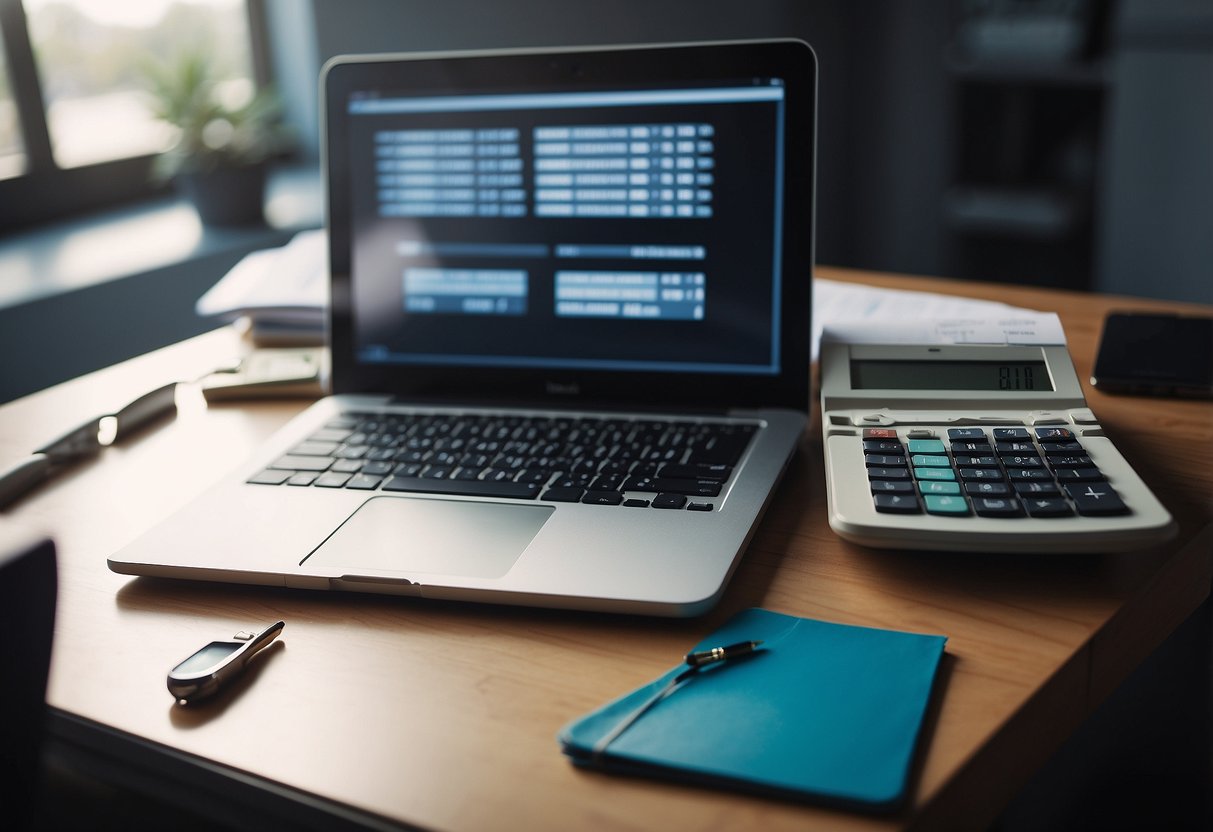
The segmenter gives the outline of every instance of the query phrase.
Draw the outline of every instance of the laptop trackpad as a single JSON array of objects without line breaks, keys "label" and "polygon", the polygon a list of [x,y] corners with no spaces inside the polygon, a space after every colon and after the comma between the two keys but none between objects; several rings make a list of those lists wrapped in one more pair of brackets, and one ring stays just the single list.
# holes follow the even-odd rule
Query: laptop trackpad
[{"label": "laptop trackpad", "polygon": [[339,568],[344,574],[375,575],[383,572],[430,573],[494,579],[505,575],[555,509],[547,506],[400,497],[375,497],[366,501],[305,561],[310,565]]}]

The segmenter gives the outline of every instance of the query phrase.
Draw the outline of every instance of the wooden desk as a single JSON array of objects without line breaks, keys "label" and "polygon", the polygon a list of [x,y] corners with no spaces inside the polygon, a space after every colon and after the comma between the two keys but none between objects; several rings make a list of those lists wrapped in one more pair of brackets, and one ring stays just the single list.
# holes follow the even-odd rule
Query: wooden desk
[{"label": "wooden desk", "polygon": [[[4,521],[47,530],[60,546],[60,603],[48,699],[58,715],[57,731],[162,773],[195,762],[211,773],[181,793],[215,799],[214,776],[280,787],[278,796],[311,793],[377,818],[441,829],[705,828],[804,829],[982,828],[1098,703],[1206,597],[1210,588],[1213,508],[1213,406],[1202,402],[1112,397],[1087,388],[1088,401],[1117,444],[1180,522],[1179,538],[1163,548],[1131,555],[1073,557],[956,555],[868,550],[842,542],[827,527],[819,427],[816,419],[720,606],[703,619],[677,621],[128,578],[107,571],[106,556],[201,491],[304,405],[299,402],[204,408],[199,401],[129,445],[116,447],[11,507]],[[554,737],[562,724],[676,664],[685,649],[737,610],[751,606],[843,622],[945,634],[951,639],[908,810],[891,818],[874,818],[790,803],[578,771],[562,757]],[[166,380],[195,377],[227,357],[236,340],[222,330],[0,407],[0,465],[7,464],[87,414],[105,411]],[[949,292],[1060,312],[1080,378],[1088,378],[1104,313],[1112,308],[1211,311],[1179,304],[821,269],[818,275],[890,287]],[[282,639],[232,695],[196,710],[174,708],[163,682],[167,669],[202,642],[281,618],[288,623]]]}]

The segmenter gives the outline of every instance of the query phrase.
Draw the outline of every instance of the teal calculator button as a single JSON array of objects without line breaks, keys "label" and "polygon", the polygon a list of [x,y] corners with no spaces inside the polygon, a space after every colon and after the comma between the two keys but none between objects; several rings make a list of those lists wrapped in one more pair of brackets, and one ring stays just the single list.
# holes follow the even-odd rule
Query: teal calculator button
[{"label": "teal calculator button", "polygon": [[941,440],[935,439],[925,439],[921,440],[908,440],[908,449],[911,454],[917,453],[928,454],[941,454],[945,453],[945,445]]},{"label": "teal calculator button", "polygon": [[967,515],[969,511],[965,497],[956,496],[927,494],[923,497],[928,513],[946,515]]},{"label": "teal calculator button", "polygon": [[947,481],[954,481],[956,478],[954,471],[950,468],[915,467],[914,472],[915,477],[920,480]]},{"label": "teal calculator button", "polygon": [[911,456],[911,464],[916,467],[932,467],[945,468],[950,467],[950,459],[945,455],[920,455]]},{"label": "teal calculator button", "polygon": [[924,495],[932,494],[949,495],[960,495],[960,483],[952,481],[928,481],[919,483],[920,492]]}]

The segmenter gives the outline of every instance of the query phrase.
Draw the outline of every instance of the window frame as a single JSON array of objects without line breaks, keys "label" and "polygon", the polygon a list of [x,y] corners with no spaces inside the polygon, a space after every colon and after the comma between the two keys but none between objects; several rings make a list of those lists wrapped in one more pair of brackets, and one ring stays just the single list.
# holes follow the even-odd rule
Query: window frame
[{"label": "window frame", "polygon": [[[171,190],[171,184],[153,180],[151,173],[154,154],[107,161],[71,168],[59,168],[54,158],[42,88],[22,0],[0,0],[0,30],[13,98],[17,113],[25,160],[25,170],[16,176],[0,180],[0,233],[60,218],[168,194]],[[253,81],[258,89],[265,87],[271,80],[265,0],[244,0],[248,20]]]}]

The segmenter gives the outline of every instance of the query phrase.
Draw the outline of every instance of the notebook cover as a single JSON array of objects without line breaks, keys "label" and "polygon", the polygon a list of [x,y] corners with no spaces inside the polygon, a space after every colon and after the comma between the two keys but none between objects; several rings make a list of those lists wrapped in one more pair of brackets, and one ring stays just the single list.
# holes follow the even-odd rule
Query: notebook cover
[{"label": "notebook cover", "polygon": [[601,755],[594,756],[594,744],[686,667],[674,668],[660,678],[565,726],[558,736],[563,750],[576,764],[627,773],[655,775],[719,786],[723,785],[878,810],[895,808],[905,796],[910,766],[946,638],[830,623],[750,608],[695,646],[697,651],[754,639],[764,643],[753,655],[708,666],[660,701],[615,739]]}]

